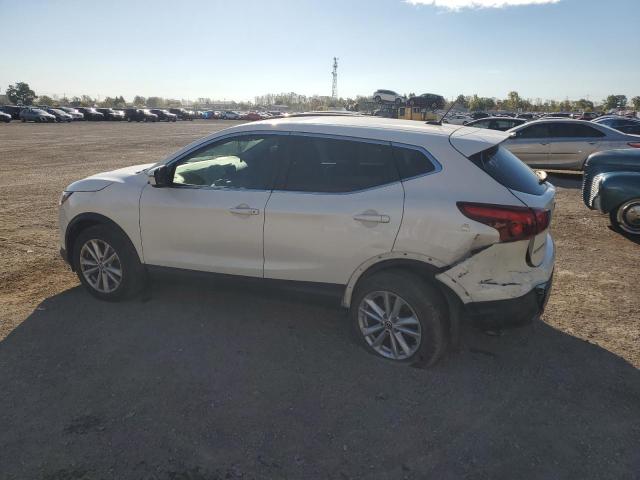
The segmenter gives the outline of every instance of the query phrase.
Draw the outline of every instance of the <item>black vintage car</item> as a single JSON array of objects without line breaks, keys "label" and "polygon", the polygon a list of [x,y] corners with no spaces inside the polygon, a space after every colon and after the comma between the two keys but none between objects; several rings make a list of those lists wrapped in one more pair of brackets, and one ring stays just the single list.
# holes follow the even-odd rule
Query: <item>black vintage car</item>
[{"label": "black vintage car", "polygon": [[160,121],[175,122],[177,119],[177,115],[169,112],[168,110],[162,109],[150,109],[150,112],[158,116],[158,120]]},{"label": "black vintage car", "polygon": [[640,236],[640,148],[602,151],[590,155],[584,165],[583,188],[582,186],[583,200],[587,207],[591,209],[596,209],[609,214],[612,227],[618,231],[633,236]]},{"label": "black vintage car", "polygon": [[132,108],[126,108],[125,111],[125,119],[130,122],[134,121],[139,122],[155,122],[158,120],[158,116],[146,109]]}]

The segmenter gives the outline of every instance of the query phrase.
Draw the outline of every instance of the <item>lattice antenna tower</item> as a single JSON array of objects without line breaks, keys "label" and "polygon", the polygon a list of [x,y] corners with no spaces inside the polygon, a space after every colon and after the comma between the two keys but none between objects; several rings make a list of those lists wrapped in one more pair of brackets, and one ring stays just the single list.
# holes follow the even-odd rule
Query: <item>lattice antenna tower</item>
[{"label": "lattice antenna tower", "polygon": [[337,72],[338,64],[338,58],[334,56],[333,60],[332,81],[332,96],[334,99],[337,98],[337,80],[338,76]]}]

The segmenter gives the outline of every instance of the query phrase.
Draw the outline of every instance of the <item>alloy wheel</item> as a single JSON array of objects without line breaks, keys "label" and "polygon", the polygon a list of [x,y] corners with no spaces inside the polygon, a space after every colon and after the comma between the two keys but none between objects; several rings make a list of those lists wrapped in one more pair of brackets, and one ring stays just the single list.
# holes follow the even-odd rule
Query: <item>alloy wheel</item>
[{"label": "alloy wheel", "polygon": [[634,199],[627,202],[618,208],[616,218],[617,216],[617,222],[621,229],[628,233],[635,235],[640,234],[640,199]]},{"label": "alloy wheel", "polygon": [[358,310],[358,322],[360,331],[368,345],[376,352],[384,357],[395,360],[406,360],[415,354],[420,349],[422,334],[421,325],[413,308],[402,298],[394,293],[387,291],[377,291],[367,294],[361,301]]},{"label": "alloy wheel", "polygon": [[86,281],[97,291],[103,293],[110,293],[116,290],[121,285],[123,278],[123,271],[120,259],[116,251],[106,241],[99,239],[90,239],[81,248],[79,261],[82,274]]}]

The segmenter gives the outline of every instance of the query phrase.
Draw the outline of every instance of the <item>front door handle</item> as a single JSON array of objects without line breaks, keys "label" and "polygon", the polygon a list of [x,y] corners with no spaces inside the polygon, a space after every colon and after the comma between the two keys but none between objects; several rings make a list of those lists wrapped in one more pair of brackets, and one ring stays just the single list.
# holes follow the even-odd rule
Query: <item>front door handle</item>
[{"label": "front door handle", "polygon": [[259,209],[252,208],[245,204],[244,204],[234,207],[229,209],[229,210],[232,214],[243,215],[259,215],[260,212]]},{"label": "front door handle", "polygon": [[390,218],[388,215],[370,214],[358,214],[353,217],[355,221],[365,222],[386,223],[390,223]]}]

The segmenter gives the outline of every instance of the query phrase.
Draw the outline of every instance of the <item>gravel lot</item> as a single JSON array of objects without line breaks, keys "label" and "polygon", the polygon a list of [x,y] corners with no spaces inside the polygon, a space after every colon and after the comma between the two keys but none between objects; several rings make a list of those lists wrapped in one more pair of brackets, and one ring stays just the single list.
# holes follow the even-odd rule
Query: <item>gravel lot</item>
[{"label": "gravel lot", "polygon": [[608,229],[608,219],[583,207],[576,175],[553,175],[552,182],[559,186],[553,229],[558,251],[554,290],[543,322],[493,338],[466,329],[460,350],[431,370],[397,367],[368,355],[349,341],[345,314],[327,299],[194,278],[156,278],[148,295],[120,304],[101,303],[85,293],[57,255],[57,198],[66,184],[93,173],[156,160],[195,139],[234,122],[199,121],[170,124],[81,123],[66,125],[0,124],[0,436],[0,479],[65,479],[370,478],[451,478],[640,479],[640,290],[640,245]]}]

